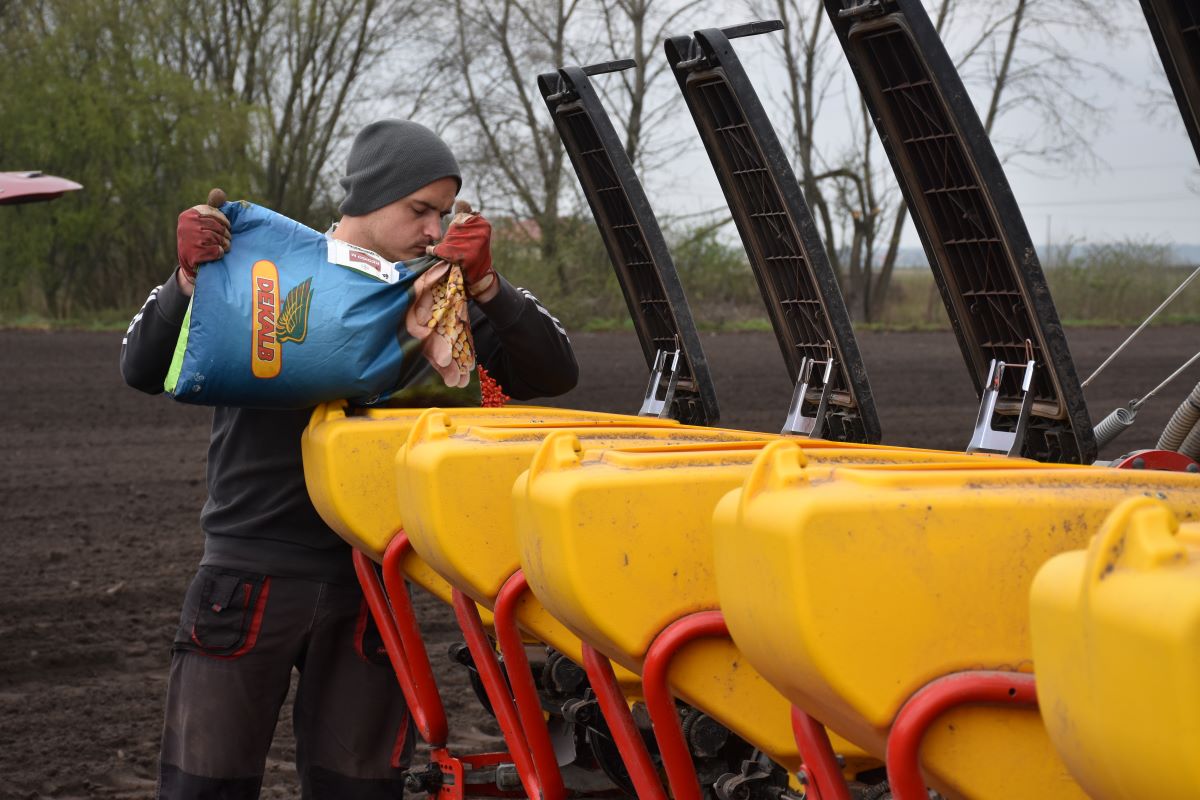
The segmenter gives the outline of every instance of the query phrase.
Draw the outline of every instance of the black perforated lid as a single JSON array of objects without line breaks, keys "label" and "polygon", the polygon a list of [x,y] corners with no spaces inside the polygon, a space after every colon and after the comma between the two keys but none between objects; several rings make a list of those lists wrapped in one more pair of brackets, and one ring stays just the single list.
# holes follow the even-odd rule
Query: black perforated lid
[{"label": "black perforated lid", "polygon": [[538,85],[574,167],[613,264],[649,368],[659,351],[682,351],[671,416],[689,424],[712,425],[720,419],[717,398],[693,318],[668,249],[655,216],[619,138],[587,75],[621,68],[633,62],[617,62],[585,68],[570,66],[538,76]]},{"label": "black perforated lid", "polygon": [[[919,0],[823,0],[870,109],[921,238],[977,391],[982,391],[992,359],[1023,366],[1030,352],[1037,365],[1033,385],[1033,406],[1022,453],[1047,462],[1090,463],[1096,456],[1096,445],[1078,377],[1034,247],[1001,166],[957,72]],[[1020,405],[1022,369],[1006,370],[1000,389],[998,427],[1015,424]]]},{"label": "black perforated lid", "polygon": [[[847,441],[878,442],[880,427],[869,385],[842,295],[810,212],[785,153],[755,91],[731,45],[730,38],[778,30],[783,26],[774,20],[726,30],[711,29],[668,39],[665,45],[668,58],[724,192],[782,351],[790,379],[796,382],[804,359],[835,360],[830,407],[823,438]],[[820,401],[820,388],[814,388],[804,398],[804,413],[812,416]]]},{"label": "black perforated lid", "polygon": [[1152,35],[1196,153],[1200,158],[1200,4],[1193,0],[1140,0]]}]

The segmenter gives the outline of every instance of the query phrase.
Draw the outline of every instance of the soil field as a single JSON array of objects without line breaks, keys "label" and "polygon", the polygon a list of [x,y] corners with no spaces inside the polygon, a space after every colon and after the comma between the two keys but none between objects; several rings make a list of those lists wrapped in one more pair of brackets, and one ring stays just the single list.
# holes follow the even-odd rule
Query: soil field
[{"label": "soil field", "polygon": [[[211,413],[126,389],[117,370],[121,334],[0,332],[0,763],[0,798],[142,798],[152,795],[169,645],[181,601],[203,546],[197,516],[204,497],[204,461]],[[950,333],[867,333],[860,338],[887,443],[961,449],[969,439],[978,404]],[[727,334],[703,338],[727,426],[777,431],[791,394],[775,339],[765,334]],[[573,337],[582,368],[580,386],[555,404],[605,411],[636,411],[647,374],[632,334],[579,335]],[[1152,387],[1198,349],[1200,328],[1149,329],[1088,391],[1094,420]],[[445,657],[445,646],[456,639],[451,611],[424,597],[420,604],[459,743],[472,748],[495,745],[495,729],[466,687],[465,674]],[[1164,422],[1200,374],[1197,367],[1141,412],[1137,425],[1103,456],[1152,445]],[[271,756],[264,797],[296,797],[290,720],[285,711]],[[1126,331],[1077,329],[1068,333],[1081,375],[1088,374],[1122,338]]]}]

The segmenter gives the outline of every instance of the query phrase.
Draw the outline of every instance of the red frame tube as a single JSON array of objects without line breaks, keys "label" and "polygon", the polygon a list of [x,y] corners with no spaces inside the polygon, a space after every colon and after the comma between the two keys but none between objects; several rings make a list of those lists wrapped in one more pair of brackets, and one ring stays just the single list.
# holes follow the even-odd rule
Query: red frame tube
[{"label": "red frame tube", "polygon": [[896,800],[924,800],[927,796],[925,782],[920,773],[919,752],[921,741],[929,726],[946,711],[959,705],[985,703],[1037,708],[1036,683],[1033,674],[995,671],[969,671],[946,675],[925,685],[906,702],[893,723],[888,737],[886,759],[891,790]]},{"label": "red frame tube", "polygon": [[800,709],[793,706],[791,712],[791,721],[794,736],[804,764],[803,768],[809,782],[809,793],[817,800],[851,800],[850,792],[832,747],[825,726]]},{"label": "red frame tube", "polygon": [[[405,647],[394,613],[394,606],[389,604],[373,561],[361,551],[353,550],[353,564],[368,607],[373,617],[415,724],[421,737],[434,748],[444,747],[448,735],[445,713],[425,655],[425,666],[429,670],[432,702],[429,697],[430,692],[414,675],[410,667],[412,652]],[[407,603],[407,592],[401,590]],[[411,604],[408,604],[408,612],[411,617]]]},{"label": "red frame tube", "polygon": [[616,680],[610,661],[585,642],[582,646],[584,667],[605,719],[640,800],[667,800],[667,796],[661,784],[644,742],[633,721],[630,710]]},{"label": "red frame tube", "polygon": [[549,796],[544,791],[529,748],[520,726],[509,687],[501,670],[474,601],[455,587],[452,592],[455,615],[479,674],[523,786],[530,800],[543,800]]},{"label": "red frame tube", "polygon": [[547,798],[562,798],[566,796],[566,790],[534,681],[516,619],[516,607],[521,594],[528,590],[528,583],[522,571],[518,569],[505,583],[497,596],[493,612],[495,629],[500,651],[508,666],[508,678],[523,731],[538,775]]},{"label": "red frame tube", "polygon": [[646,704],[671,792],[675,800],[702,800],[702,793],[668,682],[668,673],[671,660],[684,645],[699,638],[710,637],[728,637],[728,629],[720,611],[706,611],[692,614],[677,620],[661,631],[649,647],[644,660],[642,678]]},{"label": "red frame tube", "polygon": [[437,734],[442,742],[446,742],[448,726],[446,714],[430,661],[416,617],[408,587],[402,568],[403,559],[411,548],[410,540],[404,531],[400,530],[393,537],[385,551],[382,570],[384,584],[402,645],[413,692],[429,723],[432,733]]}]

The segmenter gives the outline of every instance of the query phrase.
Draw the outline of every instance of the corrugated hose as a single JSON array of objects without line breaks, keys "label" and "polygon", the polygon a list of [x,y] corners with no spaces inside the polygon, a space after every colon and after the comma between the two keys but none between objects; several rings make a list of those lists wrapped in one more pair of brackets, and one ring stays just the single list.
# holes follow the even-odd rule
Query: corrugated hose
[{"label": "corrugated hose", "polygon": [[1177,451],[1191,433],[1196,424],[1200,419],[1200,383],[1198,383],[1187,397],[1179,406],[1171,417],[1157,443],[1157,448],[1166,450]]}]

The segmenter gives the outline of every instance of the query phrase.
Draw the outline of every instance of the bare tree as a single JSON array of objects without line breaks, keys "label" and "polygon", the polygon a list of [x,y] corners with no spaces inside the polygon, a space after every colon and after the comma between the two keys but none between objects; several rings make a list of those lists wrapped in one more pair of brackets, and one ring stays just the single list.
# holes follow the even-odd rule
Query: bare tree
[{"label": "bare tree", "polygon": [[671,146],[653,133],[677,128],[665,124],[679,107],[682,97],[672,84],[669,67],[662,53],[663,42],[668,36],[688,31],[687,25],[700,5],[700,0],[672,3],[667,0],[601,0],[599,10],[611,59],[631,58],[636,64],[622,73],[617,81],[601,84],[601,93],[620,124],[624,136],[627,155],[635,165],[649,170],[657,167],[663,148]]},{"label": "bare tree", "polygon": [[266,204],[287,216],[320,224],[330,202],[329,190],[342,165],[331,163],[333,154],[364,120],[359,112],[365,100],[389,97],[394,116],[399,93],[411,101],[398,115],[407,116],[427,97],[437,72],[424,66],[426,53],[408,46],[409,57],[389,80],[379,74],[403,56],[395,46],[404,30],[420,29],[430,9],[427,0],[219,0],[198,11],[193,3],[178,2],[172,9],[181,21],[177,40],[171,44],[170,55],[195,82],[216,87],[232,101],[252,105],[260,110],[255,141],[236,143],[262,160],[258,193]]},{"label": "bare tree", "polygon": [[455,120],[464,155],[485,205],[517,219],[532,221],[536,226],[538,244],[543,261],[553,266],[561,291],[568,291],[570,282],[565,264],[560,260],[560,218],[565,206],[565,157],[552,121],[548,117],[535,84],[536,74],[577,59],[568,32],[579,8],[579,0],[507,0],[479,5],[456,0],[453,11],[453,79],[448,88],[462,114]]},{"label": "bare tree", "polygon": [[[777,41],[778,55],[786,75],[784,94],[797,168],[807,200],[817,217],[853,317],[869,321],[878,319],[885,305],[908,213],[882,151],[867,109],[843,67],[842,54],[820,5],[806,0],[775,0],[750,3],[759,16],[774,15],[786,21],[785,35]],[[1104,67],[1068,51],[1061,33],[1065,29],[1111,40],[1115,35],[1101,0],[1000,0],[935,0],[932,17],[967,85],[987,102],[981,117],[1002,158],[1053,164],[1089,162],[1094,151],[1085,130],[1104,111],[1083,93],[1084,76]],[[834,96],[843,95],[852,133],[841,147],[830,144],[837,138],[821,135],[817,128]],[[1010,139],[995,135],[1000,121],[1019,109],[1038,118],[1039,128]]]}]

